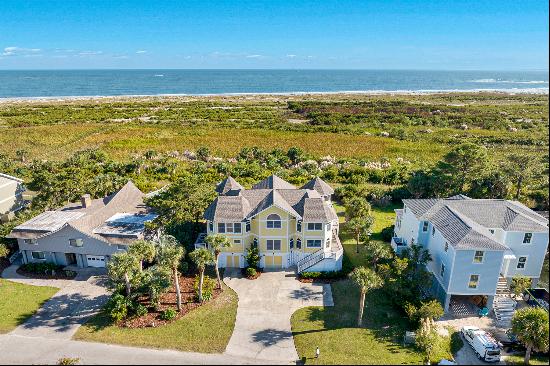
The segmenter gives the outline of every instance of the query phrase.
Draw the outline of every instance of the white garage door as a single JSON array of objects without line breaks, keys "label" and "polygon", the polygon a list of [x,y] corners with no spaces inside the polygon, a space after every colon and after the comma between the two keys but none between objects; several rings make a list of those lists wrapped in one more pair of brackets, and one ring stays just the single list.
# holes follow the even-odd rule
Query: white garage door
[{"label": "white garage door", "polygon": [[99,256],[87,255],[86,257],[88,266],[91,267],[105,267],[105,257],[103,256]]}]

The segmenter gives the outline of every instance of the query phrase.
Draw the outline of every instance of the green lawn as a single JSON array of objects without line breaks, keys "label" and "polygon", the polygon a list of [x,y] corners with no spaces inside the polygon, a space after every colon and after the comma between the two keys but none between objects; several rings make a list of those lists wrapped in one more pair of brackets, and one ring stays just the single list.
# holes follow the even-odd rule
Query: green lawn
[{"label": "green lawn", "polygon": [[43,287],[27,285],[0,279],[0,333],[8,333],[19,325],[23,323],[39,309],[43,303],[53,296],[59,289],[52,287]]},{"label": "green lawn", "polygon": [[214,300],[190,312],[180,319],[174,322],[158,328],[147,328],[137,329],[121,328],[112,324],[106,315],[100,313],[79,329],[73,338],[80,340],[152,348],[171,349],[194,352],[209,353],[220,353],[224,351],[233,331],[236,316],[238,297],[234,291],[226,287],[224,292]]},{"label": "green lawn", "polygon": [[[512,356],[508,356],[506,359],[506,364],[511,365],[523,365],[524,363],[524,355],[516,355]],[[530,364],[533,365],[549,365],[549,358],[548,356],[544,357],[538,356],[532,356],[530,360]]]},{"label": "green lawn", "polygon": [[[364,317],[364,327],[360,328],[356,327],[356,319],[358,307],[359,293],[349,280],[332,283],[332,291],[335,303],[335,307],[310,307],[301,309],[293,314],[291,321],[295,344],[300,358],[307,363],[318,364],[422,364],[423,356],[412,347],[406,347],[402,345],[403,334],[408,328],[408,319],[402,314],[394,309],[387,298],[379,291],[374,291],[367,296],[366,307]],[[451,357],[451,350],[460,349],[455,333],[452,337],[443,338],[433,361]],[[320,348],[320,359],[314,359],[314,352],[317,346]]]},{"label": "green lawn", "polygon": [[[359,293],[349,280],[332,283],[332,292],[335,303],[335,307],[310,307],[301,309],[293,314],[291,321],[295,344],[299,355],[306,363],[321,364],[422,364],[423,356],[413,347],[402,346],[404,332],[412,328],[403,313],[393,307],[386,295],[381,291],[374,291],[367,296],[363,328],[356,327]],[[349,260],[353,266],[365,265],[364,247],[360,245],[360,250],[357,254],[355,241],[342,225],[340,235],[345,252],[345,260]],[[383,208],[373,207],[375,222],[373,228],[373,240],[380,240],[380,233],[382,229],[392,224],[394,220],[394,210],[398,206],[390,206]],[[453,333],[450,337],[443,337],[433,360],[435,363],[443,358],[450,359],[453,353],[463,347],[458,333]],[[344,209],[341,205],[333,203],[343,225],[344,219]],[[317,361],[314,357],[314,351],[318,345],[322,354]]]}]

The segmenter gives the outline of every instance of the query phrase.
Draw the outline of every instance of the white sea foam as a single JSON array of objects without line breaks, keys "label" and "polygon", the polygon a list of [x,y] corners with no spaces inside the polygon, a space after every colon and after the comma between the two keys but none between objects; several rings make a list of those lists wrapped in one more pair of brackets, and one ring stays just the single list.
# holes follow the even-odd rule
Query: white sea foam
[{"label": "white sea foam", "polygon": [[548,81],[540,80],[516,81],[518,80],[505,80],[490,78],[485,78],[487,79],[483,79],[469,80],[469,82],[476,83],[495,83],[516,84],[546,84],[550,83]]}]

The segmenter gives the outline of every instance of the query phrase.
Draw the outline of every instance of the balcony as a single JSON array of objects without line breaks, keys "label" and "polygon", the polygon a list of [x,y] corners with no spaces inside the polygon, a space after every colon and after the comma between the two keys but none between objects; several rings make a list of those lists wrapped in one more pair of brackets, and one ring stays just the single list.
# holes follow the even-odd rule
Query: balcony
[{"label": "balcony", "polygon": [[398,254],[405,248],[407,247],[407,242],[403,238],[397,237],[392,237],[391,244],[392,247],[394,251]]}]

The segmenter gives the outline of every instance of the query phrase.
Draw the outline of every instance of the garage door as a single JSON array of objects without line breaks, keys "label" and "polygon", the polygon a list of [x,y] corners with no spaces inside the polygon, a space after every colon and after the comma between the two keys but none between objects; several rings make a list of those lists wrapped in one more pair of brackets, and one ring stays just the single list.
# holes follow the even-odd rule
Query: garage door
[{"label": "garage door", "polygon": [[105,257],[103,256],[96,256],[88,255],[86,256],[88,267],[105,267]]},{"label": "garage door", "polygon": [[265,268],[271,268],[269,269],[278,268],[282,268],[282,256],[265,256]]},{"label": "garage door", "polygon": [[239,258],[239,256],[235,256],[229,255],[227,256],[226,257],[226,267],[229,268],[236,268],[240,267]]}]

